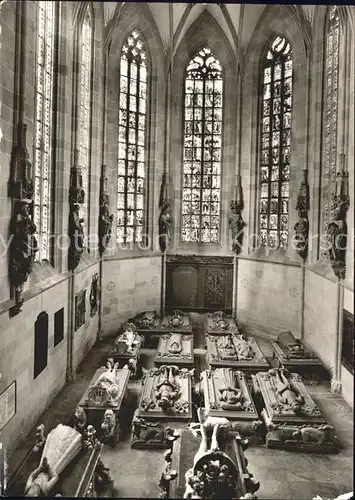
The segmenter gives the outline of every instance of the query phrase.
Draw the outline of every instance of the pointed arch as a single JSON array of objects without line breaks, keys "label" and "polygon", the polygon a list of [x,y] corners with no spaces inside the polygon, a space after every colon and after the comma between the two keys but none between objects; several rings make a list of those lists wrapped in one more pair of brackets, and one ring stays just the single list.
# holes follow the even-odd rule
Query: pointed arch
[{"label": "pointed arch", "polygon": [[288,240],[289,196],[289,179],[291,159],[292,98],[292,86],[293,62],[291,46],[287,39],[277,36],[266,47],[262,59],[262,70],[260,75],[262,90],[260,110],[260,188],[259,211],[259,226],[258,230],[261,245],[277,248],[287,248]]},{"label": "pointed arch", "polygon": [[[312,232],[319,235],[312,257],[313,264],[319,259],[327,259],[327,254],[325,246],[327,225],[329,221],[331,204],[334,197],[336,171],[340,169],[341,158],[345,159],[345,167],[349,172],[349,180],[350,186],[354,184],[353,163],[353,150],[350,145],[353,140],[353,133],[350,125],[354,120],[354,106],[351,102],[354,91],[354,50],[354,23],[353,8],[348,6],[332,5],[317,5],[315,9],[313,27],[314,50],[312,64],[312,73],[316,76],[312,81],[312,126],[310,140],[312,155],[313,204],[312,209],[314,216]],[[350,196],[350,207],[347,214],[347,222],[349,227],[353,227],[353,201]],[[347,275],[353,268],[353,262],[349,251],[347,254]]]},{"label": "pointed arch", "polygon": [[[281,216],[286,216],[283,232],[292,237],[294,226],[297,220],[297,214],[295,210],[298,192],[302,177],[302,170],[307,166],[308,100],[308,56],[307,45],[299,22],[296,18],[296,12],[291,12],[286,6],[274,4],[266,7],[255,29],[245,52],[245,61],[243,81],[242,140],[242,149],[241,172],[250,188],[245,191],[245,207],[247,220],[246,233],[252,243],[251,235],[259,235],[259,238],[254,238],[255,255],[275,257],[279,260],[297,259],[297,255],[290,244],[292,240],[288,237],[288,245],[279,246],[279,239],[267,252],[262,244],[260,248],[260,235],[262,214],[261,197],[263,187],[262,176],[262,167],[264,159],[262,151],[262,143],[259,147],[259,142],[262,138],[262,102],[261,97],[264,91],[262,77],[264,72],[263,63],[265,51],[278,36],[280,40],[286,39],[289,43],[292,54],[292,121],[289,130],[291,138],[290,150],[292,155],[292,163],[289,171],[288,188],[289,207],[287,212],[278,213],[277,225],[279,233],[281,228]],[[248,252],[253,252],[252,244]],[[282,200],[281,191],[278,192]],[[286,183],[286,178],[281,181]]]},{"label": "pointed arch", "polygon": [[[236,169],[236,145],[237,135],[236,131],[238,95],[237,74],[237,61],[229,41],[218,23],[208,11],[204,10],[188,29],[181,40],[175,52],[174,59],[172,81],[173,106],[172,111],[174,117],[171,133],[173,138],[170,170],[174,187],[180,195],[174,199],[174,209],[175,219],[173,240],[176,247],[196,250],[202,241],[200,237],[189,241],[179,229],[184,226],[187,208],[182,199],[192,177],[186,171],[186,158],[187,152],[186,134],[189,120],[185,120],[185,99],[190,98],[185,91],[185,81],[186,71],[191,60],[201,51],[207,48],[214,56],[222,68],[223,83],[220,94],[215,98],[222,102],[218,107],[220,135],[210,136],[213,140],[217,140],[220,147],[219,151],[212,149],[211,154],[220,155],[219,169],[214,178],[211,169],[210,178],[206,177],[206,190],[209,182],[215,181],[215,186],[209,195],[213,197],[220,189],[220,198],[216,199],[218,209],[216,214],[209,211],[210,218],[209,225],[218,225],[213,228],[214,236],[206,238],[204,245],[206,251],[218,248],[228,249],[228,228],[226,222],[229,202],[232,197],[232,191]],[[203,163],[208,170],[208,161],[206,156]],[[205,220],[203,210],[199,221]],[[203,93],[202,99],[201,113],[204,109]],[[202,139],[194,134],[196,141]],[[217,224],[218,214],[221,220]],[[202,98],[195,96],[192,100]],[[185,149],[183,146],[185,136]]]},{"label": "pointed arch", "polygon": [[[156,190],[159,173],[164,169],[164,144],[161,139],[165,132],[165,121],[159,118],[164,114],[165,102],[165,55],[160,35],[148,6],[143,4],[126,3],[115,16],[116,27],[111,26],[105,45],[107,52],[107,137],[113,139],[107,142],[108,156],[112,158],[112,171],[108,173],[112,182],[110,194],[112,202],[118,207],[114,217],[116,224],[116,251],[119,255],[121,244],[132,244],[136,250],[144,234],[152,237],[157,228],[153,223],[157,217],[153,215],[157,209],[153,204],[154,197],[147,194]],[[122,57],[126,50],[128,40],[135,32],[145,50],[146,82],[140,81],[138,91],[133,95],[133,85],[128,81],[122,82],[130,75],[123,73],[132,66]],[[141,112],[143,99],[145,103],[145,114]],[[128,186],[131,190],[130,196],[124,192]],[[126,104],[125,112],[122,104]],[[140,91],[143,97],[138,97]],[[137,75],[141,75],[140,68]]]},{"label": "pointed arch", "polygon": [[51,260],[51,253],[49,236],[52,230],[52,218],[51,189],[54,178],[53,131],[55,123],[54,100],[54,88],[56,76],[54,67],[55,49],[55,32],[58,26],[60,4],[50,2],[40,1],[37,5],[37,25],[36,58],[35,109],[34,173],[34,194],[33,217],[37,230],[39,242],[39,248],[36,254],[36,260]]}]

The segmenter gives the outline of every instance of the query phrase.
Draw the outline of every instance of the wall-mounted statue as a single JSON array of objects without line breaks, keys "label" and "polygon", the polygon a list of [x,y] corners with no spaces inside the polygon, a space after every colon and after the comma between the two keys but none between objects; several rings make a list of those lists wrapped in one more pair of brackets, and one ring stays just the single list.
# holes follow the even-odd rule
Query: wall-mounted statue
[{"label": "wall-mounted statue", "polygon": [[84,203],[85,195],[83,188],[83,183],[82,179],[81,168],[78,163],[78,151],[74,150],[74,164],[71,170],[70,178],[69,199],[70,208],[69,217],[69,231],[70,245],[68,253],[68,266],[69,270],[74,270],[79,264],[84,248],[84,233],[83,224],[84,220],[80,215],[80,205]]},{"label": "wall-mounted statue", "polygon": [[159,204],[160,212],[158,224],[159,226],[159,243],[161,251],[165,252],[171,239],[172,213],[171,208],[171,204],[169,191],[169,187],[166,172],[164,172],[162,181]]},{"label": "wall-mounted statue", "polygon": [[236,184],[234,188],[234,198],[230,204],[231,213],[228,222],[230,226],[232,233],[232,249],[237,255],[241,252],[243,241],[244,232],[244,228],[246,224],[243,219],[241,213],[244,207],[243,195],[241,183],[241,176],[237,174]]},{"label": "wall-mounted statue", "polygon": [[168,244],[171,238],[171,231],[172,221],[171,208],[170,203],[165,203],[161,209],[161,212],[159,218],[159,241],[160,247],[162,252],[165,252],[168,246]]},{"label": "wall-mounted statue", "polygon": [[350,202],[348,186],[348,180],[349,174],[345,167],[345,156],[343,153],[340,157],[341,166],[340,170],[336,175],[336,191],[331,206],[331,220],[327,227],[328,253],[332,268],[338,279],[345,279],[346,267],[347,228],[346,219],[346,215]]},{"label": "wall-mounted statue", "polygon": [[308,213],[310,206],[310,202],[309,187],[307,177],[307,169],[303,169],[303,177],[297,199],[296,208],[298,212],[299,219],[294,227],[295,233],[295,243],[297,252],[304,261],[307,257],[308,251],[308,234],[309,228]]},{"label": "wall-mounted statue", "polygon": [[112,229],[113,218],[113,214],[110,214],[110,208],[109,206],[110,200],[108,192],[108,180],[106,176],[106,166],[102,165],[101,169],[100,190],[100,200],[99,223],[99,246],[100,256],[104,253],[109,243],[111,237]]},{"label": "wall-mounted statue", "polygon": [[92,278],[92,280],[90,294],[90,313],[91,317],[95,316],[99,308],[100,292],[99,276],[96,272]]},{"label": "wall-mounted statue", "polygon": [[14,289],[14,293],[15,305],[12,309],[12,315],[17,314],[21,309],[23,302],[22,294],[24,285],[32,271],[36,253],[38,250],[37,238],[35,237],[36,227],[31,218],[30,213],[30,206],[31,200],[22,200],[15,203],[13,216],[10,223],[10,250],[9,273],[11,283]]}]

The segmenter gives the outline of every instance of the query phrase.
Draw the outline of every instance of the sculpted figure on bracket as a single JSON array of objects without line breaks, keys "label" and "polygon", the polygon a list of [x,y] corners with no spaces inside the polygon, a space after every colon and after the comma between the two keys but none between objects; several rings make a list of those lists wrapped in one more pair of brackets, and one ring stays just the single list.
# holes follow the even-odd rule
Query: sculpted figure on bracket
[{"label": "sculpted figure on bracket", "polygon": [[68,253],[68,270],[74,270],[79,264],[84,247],[84,232],[83,225],[84,219],[80,215],[80,205],[84,203],[85,197],[85,193],[83,189],[83,183],[81,171],[81,168],[78,163],[79,151],[74,149],[74,161],[70,176],[69,201],[70,210],[69,213],[69,231],[70,245]]},{"label": "sculpted figure on bracket", "polygon": [[23,302],[22,294],[24,285],[32,271],[36,253],[38,250],[37,238],[34,236],[36,232],[36,227],[30,216],[30,208],[29,203],[32,200],[23,200],[16,203],[14,209],[14,214],[10,223],[10,233],[11,237],[10,250],[9,273],[11,284],[13,285],[15,294],[14,299],[16,304],[12,311],[13,315],[17,314],[21,309]]},{"label": "sculpted figure on bracket", "polygon": [[99,248],[101,256],[105,252],[110,240],[112,231],[113,215],[114,214],[110,214],[110,207],[109,209],[110,198],[108,192],[108,180],[106,176],[106,166],[102,165],[101,171],[100,190],[100,201],[99,224]]}]

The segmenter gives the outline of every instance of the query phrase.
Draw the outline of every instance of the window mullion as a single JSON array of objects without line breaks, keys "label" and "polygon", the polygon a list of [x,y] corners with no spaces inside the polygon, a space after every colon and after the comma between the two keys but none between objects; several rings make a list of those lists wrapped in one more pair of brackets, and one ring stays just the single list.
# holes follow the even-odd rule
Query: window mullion
[{"label": "window mullion", "polygon": [[199,234],[199,238],[200,244],[202,241],[202,225],[203,203],[203,197],[204,191],[203,187],[204,177],[204,171],[205,167],[204,154],[205,122],[205,105],[206,83],[206,79],[203,77],[202,107],[201,122],[201,171],[200,194],[200,201]]}]

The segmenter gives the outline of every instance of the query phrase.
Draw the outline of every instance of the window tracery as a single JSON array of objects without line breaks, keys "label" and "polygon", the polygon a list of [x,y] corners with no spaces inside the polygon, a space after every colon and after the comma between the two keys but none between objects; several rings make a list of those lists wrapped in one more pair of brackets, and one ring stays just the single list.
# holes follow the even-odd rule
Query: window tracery
[{"label": "window tracery", "polygon": [[324,229],[326,233],[327,226],[331,218],[331,203],[335,196],[336,184],[337,139],[338,115],[338,93],[339,71],[339,54],[340,32],[340,21],[337,6],[332,6],[328,11],[326,26],[325,41],[325,98],[324,131],[325,157],[324,155],[324,172],[323,176],[324,182],[323,208],[324,218]]},{"label": "window tracery", "polygon": [[84,228],[84,235],[86,235],[89,227],[89,215],[88,204],[90,193],[89,194],[90,185],[89,181],[90,159],[91,104],[92,99],[91,92],[92,47],[92,30],[91,11],[88,9],[82,25],[80,51],[80,64],[81,62],[80,73],[79,106],[79,121],[78,140],[79,162],[81,169],[83,185],[83,189],[85,193],[85,201],[80,207],[81,216],[84,220],[83,226]]},{"label": "window tracery", "polygon": [[209,48],[203,48],[190,62],[186,68],[185,83],[184,157],[183,168],[182,213],[181,236],[182,241],[198,243],[217,243],[220,238],[220,186],[222,143],[223,70],[220,63],[214,56]]},{"label": "window tracery", "polygon": [[36,260],[49,259],[50,206],[52,158],[53,94],[53,81],[54,77],[53,64],[55,9],[55,2],[38,1],[38,10],[37,49],[36,63],[35,116],[35,145],[34,168],[34,193],[33,216],[39,238],[39,248],[36,254]]},{"label": "window tracery", "polygon": [[148,74],[146,46],[141,35],[138,30],[133,30],[128,36],[122,48],[120,63],[119,92],[118,161],[117,204],[117,243],[141,242],[143,236],[144,220],[144,193],[146,177],[146,141],[147,119],[147,96]]},{"label": "window tracery", "polygon": [[288,41],[283,37],[278,36],[274,39],[269,48],[263,63],[262,99],[261,106],[261,136],[260,167],[260,194],[259,217],[259,232],[261,245],[276,248],[286,248],[288,243],[289,203],[289,181],[291,154],[292,100],[292,72],[293,68],[291,47]]}]

